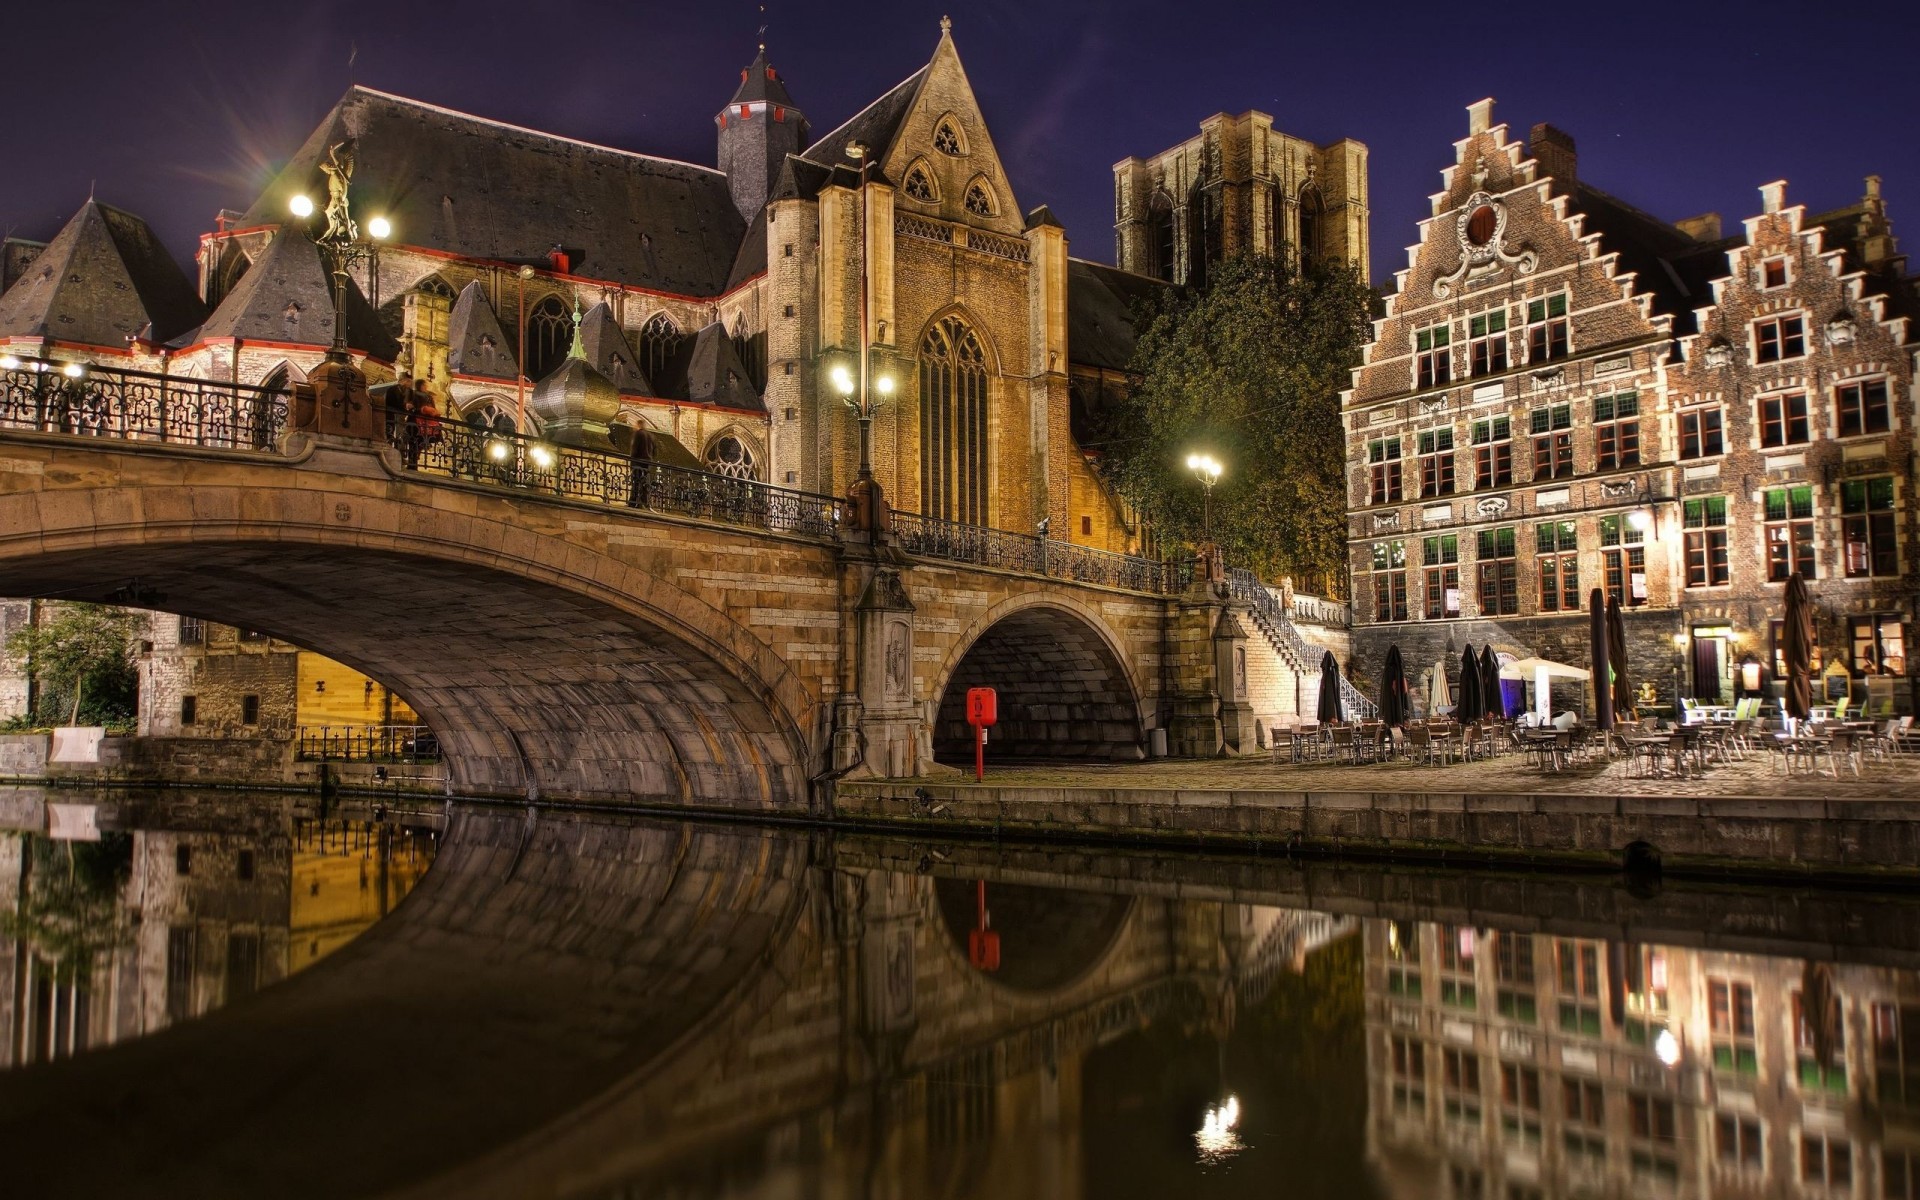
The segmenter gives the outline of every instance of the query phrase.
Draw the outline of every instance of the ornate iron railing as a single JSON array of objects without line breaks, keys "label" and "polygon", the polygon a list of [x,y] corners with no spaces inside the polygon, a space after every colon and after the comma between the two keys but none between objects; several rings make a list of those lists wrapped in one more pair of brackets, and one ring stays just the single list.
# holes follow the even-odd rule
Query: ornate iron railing
[{"label": "ornate iron railing", "polygon": [[895,546],[910,555],[1156,594],[1178,594],[1192,581],[1192,562],[1163,561],[1109,552],[1052,539],[950,521],[896,510],[893,514],[892,536]]},{"label": "ornate iron railing", "polygon": [[[1279,651],[1288,658],[1297,674],[1317,674],[1326,649],[1314,645],[1301,636],[1288,614],[1269,588],[1250,571],[1235,569],[1229,572],[1230,594],[1250,605],[1257,623]],[[1341,675],[1338,682],[1343,704],[1349,713],[1362,718],[1377,715],[1377,706],[1360,691],[1346,676]]]},{"label": "ornate iron railing", "polygon": [[0,358],[0,428],[106,439],[162,442],[206,447],[274,452],[287,420],[287,400],[284,392],[231,382],[196,379],[72,361],[21,358],[9,355]]},{"label": "ornate iron railing", "polygon": [[827,538],[836,537],[843,514],[840,499],[767,485],[756,481],[630,459],[614,453],[561,446],[516,434],[450,421],[440,421],[431,441],[404,423],[397,425],[392,436],[409,470],[482,484],[780,532]]},{"label": "ornate iron railing", "polygon": [[350,725],[346,726],[299,726],[295,757],[302,762],[320,760],[419,763],[440,761],[441,751],[437,736],[425,725]]}]

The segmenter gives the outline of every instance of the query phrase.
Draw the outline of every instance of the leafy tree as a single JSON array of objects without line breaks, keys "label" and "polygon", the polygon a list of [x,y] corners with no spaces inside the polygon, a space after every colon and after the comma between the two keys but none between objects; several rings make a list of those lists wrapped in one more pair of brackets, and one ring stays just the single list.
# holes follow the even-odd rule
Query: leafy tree
[{"label": "leafy tree", "polygon": [[133,717],[137,694],[137,675],[133,664],[146,623],[146,614],[102,605],[74,603],[60,605],[49,622],[20,627],[7,639],[6,652],[33,672],[43,688],[40,717],[52,720],[63,706],[69,724],[78,724],[85,704],[87,713],[100,724]]},{"label": "leafy tree", "polygon": [[1201,541],[1202,491],[1184,464],[1188,452],[1207,449],[1227,468],[1213,495],[1212,533],[1230,563],[1272,577],[1289,573],[1306,589],[1345,593],[1345,448],[1339,401],[1370,329],[1373,295],[1357,268],[1334,262],[1298,268],[1287,260],[1251,255],[1227,259],[1211,272],[1206,290],[1173,289],[1137,317],[1137,342],[1131,370],[1137,382],[1126,398],[1103,412],[1097,439],[1116,484],[1169,542]]},{"label": "leafy tree", "polygon": [[110,831],[95,843],[55,842],[39,836],[23,835],[26,885],[14,910],[0,910],[0,935],[29,943],[50,965],[56,979],[63,983],[85,979],[98,953],[123,944],[129,934],[121,914],[120,894],[131,874],[133,841],[130,833]]}]

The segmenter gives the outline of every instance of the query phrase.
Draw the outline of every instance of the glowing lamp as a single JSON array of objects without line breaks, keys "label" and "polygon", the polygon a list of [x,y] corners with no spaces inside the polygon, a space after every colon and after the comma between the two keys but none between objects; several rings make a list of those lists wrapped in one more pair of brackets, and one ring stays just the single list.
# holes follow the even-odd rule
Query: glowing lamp
[{"label": "glowing lamp", "polygon": [[843,395],[850,396],[854,390],[854,382],[851,373],[845,365],[836,365],[831,369],[830,378],[835,388]]},{"label": "glowing lamp", "polygon": [[505,442],[495,440],[488,445],[488,456],[495,461],[504,461],[508,456],[508,448]]},{"label": "glowing lamp", "polygon": [[891,396],[895,388],[895,383],[892,377],[883,375],[878,378],[875,383],[876,390],[883,396]]},{"label": "glowing lamp", "polygon": [[62,374],[68,378],[75,379],[81,378],[85,372],[84,366],[77,362],[68,362],[61,368]]},{"label": "glowing lamp", "polygon": [[312,199],[304,194],[296,194],[289,200],[289,208],[296,217],[303,218],[311,217],[314,211],[314,205]]},{"label": "glowing lamp", "polygon": [[368,223],[368,231],[371,237],[377,240],[383,240],[391,236],[392,228],[390,221],[383,216],[375,216]]},{"label": "glowing lamp", "polygon": [[1627,514],[1627,523],[1631,528],[1644,532],[1652,526],[1652,515],[1644,509],[1635,509]]},{"label": "glowing lamp", "polygon": [[1654,1051],[1660,1062],[1669,1067],[1676,1065],[1680,1058],[1680,1045],[1672,1030],[1662,1029],[1655,1038]]},{"label": "glowing lamp", "polygon": [[19,359],[15,356],[9,354],[4,356],[0,356],[0,369],[11,370],[17,369],[21,364]]},{"label": "glowing lamp", "polygon": [[554,456],[551,450],[544,446],[534,446],[530,452],[535,465],[543,469],[550,467],[554,461]]}]

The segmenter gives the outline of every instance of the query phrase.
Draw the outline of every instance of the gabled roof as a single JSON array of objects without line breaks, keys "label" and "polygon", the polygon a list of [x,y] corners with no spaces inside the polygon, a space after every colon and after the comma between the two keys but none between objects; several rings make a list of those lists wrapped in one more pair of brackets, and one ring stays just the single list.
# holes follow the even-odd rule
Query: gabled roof
[{"label": "gabled roof", "polygon": [[586,359],[595,369],[612,381],[620,392],[627,395],[652,396],[653,391],[636,356],[607,303],[602,301],[586,312],[581,320],[580,335]]},{"label": "gabled roof", "polygon": [[478,281],[473,281],[462,290],[453,307],[449,323],[449,368],[457,374],[509,380],[516,378],[514,348],[508,341],[501,324]]},{"label": "gabled roof", "polygon": [[1068,355],[1070,363],[1117,371],[1127,370],[1135,345],[1135,313],[1138,303],[1157,299],[1173,286],[1158,279],[1071,257],[1068,261]]},{"label": "gabled roof", "polygon": [[749,226],[736,255],[725,289],[730,292],[751,279],[765,272],[768,267],[766,225],[766,213],[764,207]]},{"label": "gabled roof", "polygon": [[714,296],[723,290],[745,227],[723,174],[710,168],[599,146],[485,119],[361,87],[351,88],[242,218],[248,224],[279,222],[296,192],[324,193],[318,166],[334,143],[356,138],[353,201],[360,220],[382,213],[393,221],[397,242],[473,258],[520,262],[540,260],[556,244],[575,254],[574,270],[581,275],[683,295]]},{"label": "gabled roof", "polygon": [[687,397],[689,401],[764,412],[764,404],[734,346],[732,339],[722,324],[715,322],[702,328],[695,336],[687,368]]},{"label": "gabled roof", "polygon": [[764,102],[792,108],[793,103],[783,81],[769,63],[763,44],[750,67],[743,70],[741,83],[729,102],[730,106],[745,103]]},{"label": "gabled roof", "polygon": [[832,174],[831,169],[797,155],[788,155],[783,163],[768,200],[811,199],[825,186]]},{"label": "gabled roof", "polygon": [[27,267],[15,284],[0,298],[0,335],[42,336],[66,342],[125,349],[130,336],[143,335],[162,342],[196,325],[205,311],[189,282],[140,217],[89,199]]},{"label": "gabled roof", "polygon": [[[283,226],[199,330],[199,339],[234,338],[325,347],[332,344],[334,319],[331,283],[317,246],[297,230]],[[345,303],[348,348],[388,363],[396,359],[399,349],[357,287],[349,279]]]},{"label": "gabled roof", "polygon": [[1636,289],[1653,297],[1653,311],[1671,316],[1675,334],[1693,332],[1697,307],[1711,300],[1710,280],[1725,273],[1725,248],[1739,242],[1738,238],[1700,243],[1678,228],[1580,180],[1573,189],[1569,208],[1585,216],[1585,231],[1601,234],[1600,251],[1617,255],[1620,272],[1634,272]]},{"label": "gabled roof", "polygon": [[816,140],[813,146],[800,157],[820,166],[850,165],[856,162],[846,154],[847,145],[855,140],[870,147],[869,157],[876,161],[882,158],[891,146],[931,67],[929,63],[890,90],[842,125]]}]

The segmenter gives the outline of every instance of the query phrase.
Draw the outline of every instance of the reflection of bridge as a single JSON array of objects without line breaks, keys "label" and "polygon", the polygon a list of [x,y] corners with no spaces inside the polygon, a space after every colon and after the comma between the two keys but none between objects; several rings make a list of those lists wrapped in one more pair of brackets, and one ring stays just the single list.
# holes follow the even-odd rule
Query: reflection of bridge
[{"label": "reflection of bridge", "polygon": [[779,808],[806,805],[808,781],[831,769],[900,777],[966,747],[959,702],[967,686],[990,683],[1002,693],[996,741],[1011,752],[1137,758],[1151,729],[1166,728],[1175,754],[1252,748],[1249,656],[1278,658],[1274,640],[1224,584],[1191,583],[1182,568],[1018,534],[900,515],[891,545],[848,532],[839,500],[657,465],[638,472],[619,457],[452,425],[440,443],[407,451],[300,433],[280,435],[276,396],[195,381],[191,395],[167,397],[165,384],[95,368],[74,380],[27,363],[0,376],[0,571],[8,594],[96,599],[132,593],[172,610],[264,631],[332,656],[390,684],[441,734],[455,787],[478,793],[640,798]]}]

